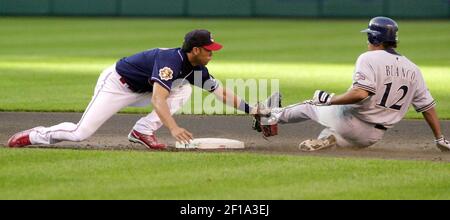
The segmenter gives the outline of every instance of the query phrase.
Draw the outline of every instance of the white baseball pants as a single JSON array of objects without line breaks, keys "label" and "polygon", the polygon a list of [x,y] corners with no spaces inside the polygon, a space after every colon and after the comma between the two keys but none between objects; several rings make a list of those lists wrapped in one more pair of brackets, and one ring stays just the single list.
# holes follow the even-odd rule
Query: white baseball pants
[{"label": "white baseball pants", "polygon": [[[36,129],[30,133],[30,140],[32,144],[51,144],[63,141],[72,141],[77,142],[85,140],[97,131],[103,123],[123,108],[132,105],[146,103],[150,103],[152,93],[136,93],[130,90],[127,85],[120,81],[121,76],[115,71],[115,64],[102,72],[97,82],[93,97],[80,120],[77,124],[66,122],[50,127],[41,127]],[[189,84],[183,84],[172,89],[167,100],[171,114],[177,112],[189,99],[193,90]],[[163,125],[155,111],[152,112],[139,120],[133,128],[139,132],[145,134],[152,134]]]},{"label": "white baseball pants", "polygon": [[319,135],[318,139],[333,135],[336,137],[337,145],[341,147],[367,147],[374,144],[383,138],[385,131],[380,129],[375,128],[373,124],[362,121],[352,115],[352,107],[347,105],[323,106],[317,106],[309,104],[298,104],[296,105],[288,106],[282,109],[278,119],[280,123],[295,123],[305,121],[310,119],[317,122],[326,127]]}]

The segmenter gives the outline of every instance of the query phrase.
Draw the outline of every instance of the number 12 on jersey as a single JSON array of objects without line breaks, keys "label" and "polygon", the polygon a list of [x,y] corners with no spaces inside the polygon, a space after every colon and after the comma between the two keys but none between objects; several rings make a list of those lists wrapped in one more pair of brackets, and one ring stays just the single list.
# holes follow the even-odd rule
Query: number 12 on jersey
[{"label": "number 12 on jersey", "polygon": [[400,110],[402,106],[402,104],[397,104],[403,99],[404,99],[408,91],[408,87],[405,85],[401,86],[396,92],[397,93],[401,91],[403,92],[403,93],[400,99],[395,102],[396,103],[388,107],[386,105],[386,103],[389,97],[391,91],[392,83],[388,83],[384,85],[386,86],[386,88],[383,96],[380,103],[376,105],[378,105],[387,108],[388,108],[396,110]]}]

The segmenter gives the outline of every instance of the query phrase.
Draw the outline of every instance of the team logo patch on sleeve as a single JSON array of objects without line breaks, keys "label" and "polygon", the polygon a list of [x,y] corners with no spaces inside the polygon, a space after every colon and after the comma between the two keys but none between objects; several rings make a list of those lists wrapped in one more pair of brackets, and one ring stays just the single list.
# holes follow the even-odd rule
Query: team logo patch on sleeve
[{"label": "team logo patch on sleeve", "polygon": [[363,73],[359,72],[358,71],[355,75],[354,80],[356,81],[365,80],[366,78],[366,77]]},{"label": "team logo patch on sleeve", "polygon": [[161,79],[167,81],[172,79],[173,77],[173,72],[169,67],[165,67],[159,70],[159,75]]}]

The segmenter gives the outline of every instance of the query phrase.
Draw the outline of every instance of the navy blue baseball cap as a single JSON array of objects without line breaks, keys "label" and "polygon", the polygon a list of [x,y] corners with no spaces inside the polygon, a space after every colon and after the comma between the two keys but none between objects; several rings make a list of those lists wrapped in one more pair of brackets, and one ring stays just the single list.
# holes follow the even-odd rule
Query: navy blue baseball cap
[{"label": "navy blue baseball cap", "polygon": [[223,46],[220,44],[214,41],[214,40],[211,33],[207,30],[202,29],[198,29],[190,32],[186,34],[184,39],[185,43],[192,47],[202,47],[208,50],[212,51],[216,51],[220,50]]}]

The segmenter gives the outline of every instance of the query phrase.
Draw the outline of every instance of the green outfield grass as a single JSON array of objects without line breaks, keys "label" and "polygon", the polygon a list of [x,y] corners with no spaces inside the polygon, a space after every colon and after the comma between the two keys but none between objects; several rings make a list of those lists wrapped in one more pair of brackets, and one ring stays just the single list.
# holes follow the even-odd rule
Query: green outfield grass
[{"label": "green outfield grass", "polygon": [[[2,17],[0,21],[0,111],[71,111],[82,112],[90,100],[99,73],[122,57],[153,47],[177,47],[181,45],[184,34],[194,28],[206,28],[213,32],[217,41],[225,46],[223,50],[214,54],[214,60],[208,66],[212,74],[223,82],[227,79],[279,79],[285,106],[309,98],[317,88],[339,93],[349,88],[355,60],[366,48],[366,38],[359,31],[366,27],[368,20],[340,20],[226,19],[58,18],[12,18]],[[9,149],[0,147],[0,199],[251,199],[450,199],[450,168],[447,163],[424,161],[407,161],[251,154],[239,152],[217,152],[213,153],[79,150],[28,149]],[[400,51],[420,66],[429,87],[438,104],[438,112],[441,117],[450,119],[450,97],[447,85],[450,80],[450,21],[424,21],[400,20]],[[150,108],[126,108],[124,112],[148,112]],[[409,111],[407,118],[421,118],[420,114]]]},{"label": "green outfield grass", "polygon": [[[214,60],[207,66],[216,78],[223,80],[235,78],[250,79],[254,78],[271,79],[279,79],[281,90],[285,97],[284,104],[291,104],[311,97],[315,89],[322,89],[338,93],[344,92],[350,85],[354,62],[359,55],[366,50],[366,37],[358,31],[366,27],[368,19],[336,21],[332,20],[232,19],[122,19],[90,18],[5,18],[0,18],[0,89],[0,111],[73,111],[82,112],[89,101],[98,75],[102,69],[114,63],[118,59],[149,48],[160,47],[177,47],[181,45],[184,34],[193,28],[208,28],[215,34],[216,40],[225,46],[224,50],[214,54]],[[404,21],[400,20],[400,45],[399,52],[406,55],[420,66],[431,92],[438,101],[438,112],[442,118],[450,118],[450,97],[446,86],[450,80],[450,21]],[[125,112],[149,112],[148,108],[128,108]],[[419,118],[422,116],[411,111],[407,118]]]},{"label": "green outfield grass", "polygon": [[200,199],[204,200],[217,199],[256,199],[260,200],[271,199],[450,199],[450,168],[447,163],[412,161],[404,161],[322,158],[279,155],[263,155],[243,153],[205,153],[145,152],[91,151],[37,149],[0,149],[0,199]]}]

